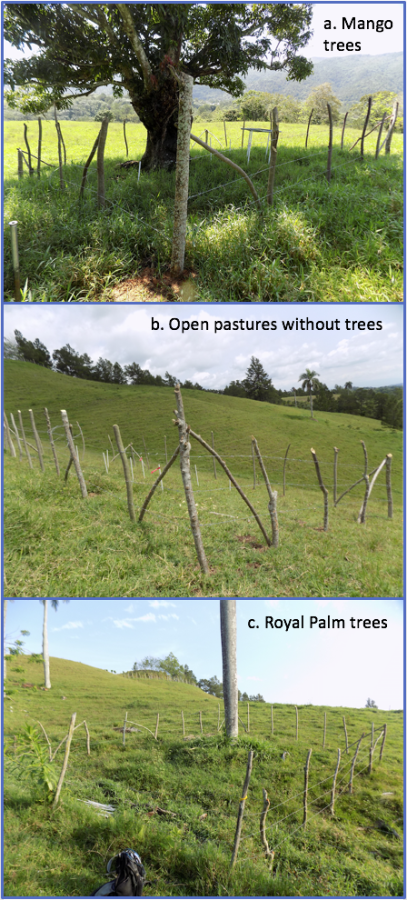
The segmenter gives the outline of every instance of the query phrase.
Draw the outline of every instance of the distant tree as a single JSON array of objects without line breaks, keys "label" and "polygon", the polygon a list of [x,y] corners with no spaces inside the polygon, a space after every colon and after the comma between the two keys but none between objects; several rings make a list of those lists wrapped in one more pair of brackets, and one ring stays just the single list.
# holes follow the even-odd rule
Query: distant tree
[{"label": "distant tree", "polygon": [[213,676],[212,678],[208,679],[201,679],[197,682],[197,686],[202,690],[211,695],[218,697],[219,699],[223,698],[223,684],[218,680],[217,676]]},{"label": "distant tree", "polygon": [[165,372],[164,382],[167,386],[174,387],[179,383],[179,379],[174,376],[172,376],[169,372]]},{"label": "distant tree", "polygon": [[[349,110],[349,118],[353,124],[360,127],[364,122],[366,115],[369,96],[372,96],[372,104],[370,112],[369,123],[371,127],[380,122],[383,116],[391,116],[394,104],[397,98],[397,93],[390,91],[378,91],[372,94],[362,96],[359,101],[351,106]],[[387,120],[387,129],[389,124]]]},{"label": "distant tree", "polygon": [[112,373],[112,383],[117,384],[126,384],[127,382],[125,374],[122,368],[119,363],[115,362],[113,366]]},{"label": "distant tree", "polygon": [[[7,645],[8,652],[11,656],[15,656],[24,655],[23,649],[25,642],[20,639],[16,639],[13,641],[6,641]],[[20,633],[23,636],[29,636],[30,632],[26,630],[21,630]]]},{"label": "distant tree", "polygon": [[341,101],[335,95],[329,83],[325,83],[314,88],[307,98],[304,104],[304,109],[308,116],[312,109],[314,110],[312,120],[315,124],[327,123],[329,120],[327,106],[328,102],[331,107],[333,121],[334,123],[338,121],[341,108]]},{"label": "distant tree", "polygon": [[376,709],[378,708],[377,705],[374,700],[373,700],[369,698],[368,699],[365,705],[365,708],[372,708]]},{"label": "distant tree", "polygon": [[21,360],[23,358],[17,344],[8,338],[4,338],[3,347],[3,359]]},{"label": "distant tree", "polygon": [[100,357],[94,367],[94,380],[105,383],[114,383],[114,365],[110,360],[104,359]]},{"label": "distant tree", "polygon": [[244,94],[242,99],[239,102],[242,119],[248,121],[263,121],[267,119],[270,102],[270,96],[268,93],[251,90]]},{"label": "distant tree", "polygon": [[249,700],[250,699],[248,694],[246,693],[248,692],[243,692],[240,697],[240,700],[243,702],[248,702]]},{"label": "distant tree", "polygon": [[308,395],[310,395],[312,391],[316,389],[316,388],[319,383],[317,378],[318,374],[316,371],[307,368],[304,373],[301,374],[298,380],[301,382],[302,389],[307,391]]},{"label": "distant tree", "polygon": [[19,330],[15,330],[14,333],[17,347],[21,359],[47,368],[52,368],[52,361],[51,356],[44,344],[43,345],[37,337],[34,342],[25,339]]},{"label": "distant tree", "polygon": [[259,693],[256,695],[250,695],[249,700],[252,702],[265,702],[264,697]]},{"label": "distant tree", "polygon": [[231,381],[229,385],[225,387],[223,393],[231,396],[246,397],[246,390],[243,382],[238,381]]},{"label": "distant tree", "polygon": [[86,379],[90,380],[94,378],[94,367],[91,359],[86,353],[81,355],[68,344],[54,351],[52,355],[55,370],[64,374],[81,379]]},{"label": "distant tree", "polygon": [[271,379],[267,374],[259,359],[255,357],[251,357],[251,361],[246,374],[243,384],[245,388],[246,396],[250,399],[261,401],[269,400],[270,396],[270,390],[272,387],[272,383]]}]

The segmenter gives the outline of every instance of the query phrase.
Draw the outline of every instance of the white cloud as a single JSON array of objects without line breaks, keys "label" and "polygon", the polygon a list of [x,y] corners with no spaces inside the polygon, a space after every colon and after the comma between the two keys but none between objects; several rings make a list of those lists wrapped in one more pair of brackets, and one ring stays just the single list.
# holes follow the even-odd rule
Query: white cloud
[{"label": "white cloud", "polygon": [[113,620],[113,624],[114,624],[116,628],[122,629],[123,628],[127,628],[131,629],[134,627],[127,621],[129,620]]},{"label": "white cloud", "polygon": [[176,604],[172,603],[167,600],[158,600],[157,599],[149,601],[149,606],[153,608],[166,607],[172,607],[176,608]]},{"label": "white cloud", "polygon": [[179,620],[179,616],[177,614],[173,614],[165,615],[161,614],[157,617],[161,620],[167,621],[171,619]]},{"label": "white cloud", "polygon": [[265,600],[266,605],[271,607],[274,608],[278,606],[280,601],[277,599],[269,599]]},{"label": "white cloud", "polygon": [[247,676],[247,680],[258,682],[260,682],[264,680],[260,678],[255,676]]},{"label": "white cloud", "polygon": [[52,631],[73,630],[71,629],[83,628],[83,623],[78,621],[74,621],[76,622],[69,622],[59,628],[53,628]]},{"label": "white cloud", "polygon": [[125,611],[131,613],[135,610],[134,609],[133,604],[130,604],[130,606],[125,608]]}]

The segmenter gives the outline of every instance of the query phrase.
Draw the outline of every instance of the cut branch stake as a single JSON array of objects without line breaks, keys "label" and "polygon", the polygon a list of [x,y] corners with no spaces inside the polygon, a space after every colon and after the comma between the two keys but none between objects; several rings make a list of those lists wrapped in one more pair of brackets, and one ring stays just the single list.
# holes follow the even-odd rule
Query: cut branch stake
[{"label": "cut branch stake", "polygon": [[113,427],[115,438],[122,462],[127,494],[128,510],[131,521],[135,521],[135,515],[133,499],[133,492],[131,478],[127,458],[121,436],[119,426],[115,424]]},{"label": "cut branch stake", "polygon": [[190,469],[190,454],[189,431],[186,424],[180,385],[177,384],[175,391],[177,406],[177,423],[179,434],[180,465],[191,526],[194,541],[199,563],[203,572],[209,575],[209,569],[203,545],[200,529],[199,521],[193,492]]},{"label": "cut branch stake", "polygon": [[240,840],[243,816],[251,774],[253,761],[253,751],[249,750],[246,775],[243,787],[242,796],[239,803],[239,808],[236,829],[234,843],[231,860],[231,868],[235,865],[237,857]]},{"label": "cut branch stake", "polygon": [[315,450],[312,447],[310,453],[312,454],[321,491],[323,492],[324,496],[324,523],[323,527],[324,531],[328,531],[328,491],[323,483],[318,461]]}]

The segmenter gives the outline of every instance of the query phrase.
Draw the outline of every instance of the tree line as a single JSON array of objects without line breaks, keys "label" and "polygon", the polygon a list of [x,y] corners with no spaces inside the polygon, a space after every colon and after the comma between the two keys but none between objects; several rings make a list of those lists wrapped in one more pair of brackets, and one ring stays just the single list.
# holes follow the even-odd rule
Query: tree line
[{"label": "tree line", "polygon": [[244,378],[240,380],[233,380],[222,389],[206,388],[187,379],[183,382],[167,371],[164,376],[152,374],[148,369],[143,369],[136,361],[124,366],[100,357],[95,364],[87,353],[81,354],[68,344],[50,353],[46,346],[37,338],[33,341],[26,339],[19,330],[14,330],[15,342],[6,338],[4,344],[4,358],[26,361],[75,378],[119,385],[147,385],[163,387],[174,387],[178,382],[183,389],[193,389],[243,398],[278,405],[283,404],[295,406],[298,398],[312,397],[313,409],[319,411],[351,414],[377,419],[387,426],[398,429],[403,429],[403,390],[401,386],[389,386],[377,388],[360,388],[347,381],[344,386],[338,385],[331,389],[319,379],[317,372],[307,369],[299,377],[300,386],[287,390],[277,389],[258,358],[252,357]]},{"label": "tree line", "polygon": [[[166,657],[162,658],[147,656],[139,662],[136,661],[133,666],[133,671],[152,671],[163,672],[172,677],[196,686],[205,692],[218,698],[223,700],[223,685],[216,676],[209,678],[203,678],[198,680],[193,671],[186,665],[181,665],[174,654],[171,651]],[[265,702],[261,694],[253,695],[249,695],[245,692],[238,691],[238,700],[244,701]]]}]

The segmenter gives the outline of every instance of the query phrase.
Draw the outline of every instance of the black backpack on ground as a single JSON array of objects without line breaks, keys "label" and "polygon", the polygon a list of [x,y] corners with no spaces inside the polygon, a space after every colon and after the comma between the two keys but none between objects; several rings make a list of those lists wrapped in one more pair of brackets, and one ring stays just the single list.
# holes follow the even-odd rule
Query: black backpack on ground
[{"label": "black backpack on ground", "polygon": [[110,873],[112,865],[115,861],[116,873],[116,877],[114,880],[104,884],[94,891],[90,896],[119,897],[137,897],[142,896],[146,873],[139,856],[136,852],[130,849],[126,849],[121,852],[110,860],[107,866],[107,872]]}]

